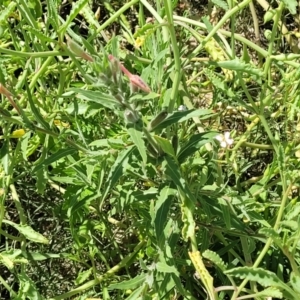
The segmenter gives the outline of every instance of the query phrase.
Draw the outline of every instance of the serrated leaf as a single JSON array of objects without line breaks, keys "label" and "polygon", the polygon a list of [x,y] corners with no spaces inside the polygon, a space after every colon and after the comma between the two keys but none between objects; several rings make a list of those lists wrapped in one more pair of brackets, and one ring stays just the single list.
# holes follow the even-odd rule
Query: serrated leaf
[{"label": "serrated leaf", "polygon": [[120,104],[114,97],[106,93],[103,93],[98,91],[94,91],[84,90],[75,88],[71,90],[77,93],[76,97],[83,100],[90,101],[94,102],[108,108],[112,110],[115,110]]},{"label": "serrated leaf", "polygon": [[281,226],[287,227],[288,228],[294,231],[297,231],[299,227],[299,225],[297,221],[291,220],[289,221],[282,221],[280,222]]},{"label": "serrated leaf", "polygon": [[170,157],[166,156],[166,163],[167,161],[166,169],[166,173],[174,183],[177,186],[180,196],[182,202],[181,206],[182,218],[184,225],[182,229],[182,235],[184,240],[194,236],[195,230],[195,222],[193,216],[195,205],[196,200],[194,196],[189,189],[183,177],[181,176],[179,167]]},{"label": "serrated leaf", "polygon": [[2,148],[0,150],[0,157],[2,164],[4,170],[7,175],[9,171],[10,159],[10,155],[9,146],[10,148],[9,141],[7,140],[5,140],[2,145]]},{"label": "serrated leaf", "polygon": [[148,274],[141,274],[132,279],[118,283],[113,284],[109,285],[108,290],[118,289],[121,290],[133,289],[139,286],[143,285],[144,281],[145,282],[147,275]]},{"label": "serrated leaf", "polygon": [[177,270],[174,266],[167,265],[167,264],[162,262],[158,262],[156,265],[157,272],[158,271],[164,273],[173,273],[178,276],[179,276],[179,272]]},{"label": "serrated leaf", "polygon": [[213,132],[210,132],[206,133],[201,133],[193,135],[185,145],[183,145],[178,154],[177,158],[179,163],[183,163],[186,159],[200,149],[200,147],[212,141],[218,134],[218,133]]},{"label": "serrated leaf", "polygon": [[77,277],[75,280],[75,284],[78,285],[82,284],[83,283],[91,276],[93,269],[91,268],[85,271],[79,272],[79,273]]},{"label": "serrated leaf", "polygon": [[282,1],[287,9],[289,10],[291,14],[295,15],[297,12],[297,10],[298,4],[296,0],[282,0]]},{"label": "serrated leaf", "polygon": [[218,201],[220,205],[222,211],[223,217],[223,219],[225,223],[227,229],[230,230],[231,228],[231,217],[230,210],[228,206],[228,204],[226,200],[222,198],[218,198]]},{"label": "serrated leaf", "polygon": [[34,173],[38,171],[44,167],[49,165],[68,155],[71,155],[77,152],[78,151],[72,148],[67,148],[69,149],[61,149],[56,152],[46,159],[34,167],[32,171]]},{"label": "serrated leaf", "polygon": [[14,263],[11,258],[10,256],[5,253],[0,253],[0,264],[2,264],[6,266],[9,270],[12,270],[14,267]]},{"label": "serrated leaf", "polygon": [[267,236],[267,237],[272,238],[275,243],[280,247],[282,248],[283,247],[283,243],[279,234],[272,228],[263,228],[259,230],[259,234],[260,233]]},{"label": "serrated leaf", "polygon": [[31,33],[42,41],[47,42],[52,42],[53,44],[54,40],[53,39],[47,36],[40,31],[42,30],[38,30],[30,26],[26,25],[22,27],[22,28]]},{"label": "serrated leaf", "polygon": [[[140,296],[143,292],[145,288],[144,285],[144,284],[142,285],[131,293],[125,300],[142,300],[142,298]],[[144,295],[143,296],[144,298]]]},{"label": "serrated leaf", "polygon": [[291,272],[290,281],[291,285],[295,292],[297,292],[299,295],[300,297],[300,276],[295,274],[294,272]]},{"label": "serrated leaf", "polygon": [[300,203],[298,202],[294,204],[293,204],[287,212],[285,216],[286,219],[291,220],[297,218],[300,213]]},{"label": "serrated leaf", "polygon": [[196,252],[189,252],[189,255],[192,262],[202,282],[205,287],[209,297],[209,299],[215,299],[214,294],[213,278],[209,273],[206,268],[203,262],[201,255],[199,251],[194,251]]},{"label": "serrated leaf", "polygon": [[176,123],[180,123],[188,120],[191,118],[196,117],[200,117],[198,118],[203,119],[211,117],[213,113],[213,111],[208,109],[196,109],[198,110],[178,111],[177,111],[169,115],[160,123],[155,127],[151,128],[152,132],[154,130],[158,130],[163,129],[171,125]]},{"label": "serrated leaf", "polygon": [[78,0],[80,1],[73,2],[73,6],[68,17],[67,18],[65,24],[64,24],[60,27],[58,31],[63,34],[64,34],[67,29],[70,25],[71,23],[77,16],[84,7],[88,4],[88,0]]},{"label": "serrated leaf", "polygon": [[256,68],[252,65],[241,61],[238,59],[233,59],[235,60],[223,61],[215,62],[213,63],[220,67],[225,69],[243,72],[255,75],[262,78],[263,74],[262,70]]},{"label": "serrated leaf", "polygon": [[110,172],[107,178],[106,183],[107,185],[104,193],[100,202],[100,207],[102,207],[102,205],[109,192],[117,182],[122,175],[124,175],[124,170],[125,170],[127,166],[126,165],[128,161],[129,158],[135,149],[135,145],[129,147],[123,151],[118,155],[118,157],[113,165],[110,170]]},{"label": "serrated leaf", "polygon": [[5,9],[3,10],[2,11],[0,15],[0,25],[5,25],[7,23],[7,19],[11,14],[14,10],[16,6],[16,3],[12,1],[11,1]]},{"label": "serrated leaf", "polygon": [[174,149],[172,145],[169,140],[163,138],[159,136],[154,135],[154,138],[158,144],[166,154],[168,154],[173,157],[175,157],[175,154]]},{"label": "serrated leaf", "polygon": [[41,296],[32,279],[28,277],[28,275],[22,271],[16,275],[19,280],[20,284],[18,294],[18,298],[13,297],[18,300],[22,299],[25,299],[44,300],[45,298]]},{"label": "serrated leaf", "polygon": [[33,230],[30,226],[26,225],[21,225],[15,224],[15,223],[8,220],[3,220],[3,223],[9,224],[10,225],[16,229],[29,240],[39,243],[47,244],[50,242],[44,236],[37,232]]},{"label": "serrated leaf", "polygon": [[252,299],[258,299],[258,297],[263,298],[261,297],[266,297],[266,299],[276,298],[277,299],[282,299],[283,297],[283,295],[281,291],[277,289],[272,287],[273,288],[267,288],[262,291],[256,293],[252,295]]},{"label": "serrated leaf", "polygon": [[42,125],[44,129],[50,130],[50,126],[45,120],[44,116],[42,116],[40,112],[37,108],[35,103],[33,101],[32,97],[31,92],[27,83],[24,85],[26,86],[27,94],[27,98],[29,102],[31,110],[35,118],[38,122],[38,123]]},{"label": "serrated leaf", "polygon": [[57,5],[55,0],[47,0],[46,2],[47,6],[47,10],[49,14],[49,17],[47,18],[48,22],[52,23],[54,28],[56,28],[56,30],[59,26],[58,16]]},{"label": "serrated leaf", "polygon": [[227,268],[227,266],[218,254],[210,250],[205,250],[202,254],[203,257],[209,260],[215,264],[218,268],[224,272]]},{"label": "serrated leaf", "polygon": [[212,3],[221,8],[222,8],[226,11],[229,9],[228,6],[227,2],[222,0],[212,0]]},{"label": "serrated leaf", "polygon": [[132,140],[136,146],[142,158],[143,163],[146,164],[147,160],[147,156],[145,143],[143,137],[143,133],[137,124],[132,124],[131,127],[127,128],[128,133],[129,133]]},{"label": "serrated leaf", "polygon": [[168,214],[172,200],[172,196],[174,196],[175,195],[177,191],[167,186],[161,190],[157,200],[155,204],[154,226],[156,234],[157,240],[157,241],[162,242],[161,238],[164,234],[164,229],[167,219]]},{"label": "serrated leaf", "polygon": [[40,18],[41,17],[43,12],[42,10],[42,6],[40,1],[38,0],[29,0],[27,3],[28,7],[32,9],[34,12],[36,18]]},{"label": "serrated leaf", "polygon": [[286,289],[288,286],[283,282],[272,272],[261,268],[243,267],[239,267],[229,270],[225,271],[224,273],[231,276],[237,277],[241,279],[245,279],[256,282],[265,287],[273,286],[282,288]]}]

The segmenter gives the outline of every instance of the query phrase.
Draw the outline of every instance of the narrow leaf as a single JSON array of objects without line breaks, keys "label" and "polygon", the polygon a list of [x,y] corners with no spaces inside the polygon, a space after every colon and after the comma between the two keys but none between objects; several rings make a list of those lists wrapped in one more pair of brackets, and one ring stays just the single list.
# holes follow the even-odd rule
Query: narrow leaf
[{"label": "narrow leaf", "polygon": [[110,172],[107,179],[107,184],[106,189],[104,193],[100,202],[100,208],[102,207],[103,203],[109,192],[117,182],[122,175],[124,174],[124,170],[125,170],[127,166],[126,165],[128,161],[129,158],[133,152],[135,148],[135,146],[131,146],[126,149],[120,153],[114,164],[111,168]]},{"label": "narrow leaf", "polygon": [[69,27],[71,23],[77,16],[83,8],[87,5],[88,1],[89,0],[78,0],[80,1],[73,2],[73,6],[67,19],[64,25],[61,26],[58,31],[63,34],[64,34],[68,27]]},{"label": "narrow leaf", "polygon": [[231,276],[237,277],[241,279],[246,279],[252,281],[257,282],[264,287],[273,286],[284,288],[286,287],[285,283],[282,282],[276,275],[276,274],[270,271],[261,268],[243,267],[240,267],[225,271],[224,273]]},{"label": "narrow leaf", "polygon": [[36,172],[42,168],[51,164],[68,155],[70,155],[74,154],[77,150],[76,150],[72,148],[67,148],[69,149],[61,149],[34,167],[32,171],[34,173]]},{"label": "narrow leaf", "polygon": [[179,276],[179,273],[175,267],[176,266],[170,266],[165,263],[161,262],[158,262],[156,265],[157,272],[158,271],[164,273],[173,273],[178,276]]},{"label": "narrow leaf", "polygon": [[47,10],[49,14],[49,17],[46,19],[51,23],[52,23],[54,28],[58,28],[59,26],[58,15],[56,1],[54,0],[47,0],[46,2],[47,6]]},{"label": "narrow leaf", "polygon": [[7,19],[11,14],[14,10],[16,6],[16,3],[13,1],[11,1],[8,5],[0,14],[0,25],[3,25],[7,23]]},{"label": "narrow leaf", "polygon": [[191,118],[196,117],[200,117],[198,118],[203,119],[211,117],[213,113],[213,111],[208,109],[196,109],[198,110],[178,111],[177,111],[171,114],[165,118],[162,122],[157,124],[158,125],[151,128],[152,132],[154,130],[158,130],[163,129],[171,125],[176,123],[180,123],[188,120]]},{"label": "narrow leaf", "polygon": [[10,225],[16,229],[29,240],[39,243],[47,244],[50,242],[44,236],[37,232],[33,230],[30,226],[26,225],[21,225],[15,224],[15,223],[8,220],[3,220],[3,223],[5,223]]},{"label": "narrow leaf", "polygon": [[76,97],[83,100],[90,101],[97,103],[112,110],[115,110],[120,104],[114,97],[106,93],[102,93],[98,91],[92,91],[74,88],[70,90],[77,92],[75,93],[78,93]]},{"label": "narrow leaf", "polygon": [[161,238],[164,234],[164,229],[167,219],[168,214],[172,200],[172,196],[174,196],[175,195],[177,191],[167,186],[166,186],[161,190],[155,205],[155,209],[154,224],[157,240],[163,242]]},{"label": "narrow leaf", "polygon": [[224,272],[227,268],[227,266],[222,259],[217,253],[210,250],[207,250],[202,253],[203,257],[213,262],[220,270]]},{"label": "narrow leaf", "polygon": [[259,230],[259,234],[260,233],[267,236],[267,237],[272,238],[275,243],[280,247],[282,248],[283,247],[283,243],[278,233],[272,228],[263,228]]},{"label": "narrow leaf", "polygon": [[226,12],[228,9],[228,5],[226,1],[220,0],[212,0],[212,3],[219,7],[224,9]]},{"label": "narrow leaf", "polygon": [[290,280],[291,278],[290,282],[293,288],[299,295],[300,297],[300,276],[295,274],[296,273],[292,272],[291,273]]},{"label": "narrow leaf", "polygon": [[223,215],[223,219],[225,223],[227,229],[230,230],[231,228],[231,217],[230,210],[228,206],[228,204],[226,200],[222,198],[218,198],[218,201],[220,205]]},{"label": "narrow leaf", "polygon": [[127,129],[130,136],[132,140],[136,146],[142,158],[144,164],[146,164],[147,160],[146,147],[143,138],[143,134],[141,130],[137,124],[135,123],[136,124],[132,124],[132,126]]},{"label": "narrow leaf", "polygon": [[238,59],[233,59],[235,60],[223,61],[216,62],[212,63],[215,64],[220,67],[225,69],[243,72],[261,77],[263,75],[261,70],[256,68],[252,65],[241,61]]},{"label": "narrow leaf", "polygon": [[290,12],[293,16],[294,15],[298,12],[297,11],[298,4],[296,0],[282,0],[282,1],[286,7]]},{"label": "narrow leaf", "polygon": [[186,159],[200,149],[200,147],[212,141],[217,134],[218,133],[213,132],[209,132],[207,133],[201,133],[193,135],[187,143],[181,148],[177,158],[179,163],[183,163]]},{"label": "narrow leaf", "polygon": [[35,103],[33,101],[31,92],[27,83],[24,85],[26,86],[27,94],[27,98],[29,102],[30,106],[30,107],[35,118],[38,122],[40,124],[46,129],[50,130],[50,126],[49,125],[45,120],[44,116],[42,116],[40,112],[37,108]]},{"label": "narrow leaf", "polygon": [[132,279],[118,283],[114,284],[111,284],[108,288],[108,290],[118,289],[121,290],[133,289],[137,287],[142,285],[145,281],[147,276],[147,274],[141,274]]},{"label": "narrow leaf", "polygon": [[169,140],[166,139],[159,136],[154,135],[154,138],[159,145],[165,153],[171,155],[169,156],[175,157],[175,152],[173,147]]}]

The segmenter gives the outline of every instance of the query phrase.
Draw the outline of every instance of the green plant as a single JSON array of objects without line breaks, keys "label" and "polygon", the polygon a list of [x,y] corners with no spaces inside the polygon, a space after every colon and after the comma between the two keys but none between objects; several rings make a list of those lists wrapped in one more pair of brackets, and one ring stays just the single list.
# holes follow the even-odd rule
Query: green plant
[{"label": "green plant", "polygon": [[[296,1],[279,1],[278,7],[266,13],[265,22],[273,21],[266,49],[236,32],[242,16],[250,18],[257,35],[258,21],[252,1],[210,1],[208,12],[201,21],[190,17],[187,11],[181,15],[175,14],[177,1],[160,1],[132,0],[115,10],[115,5],[105,1],[107,20],[100,25],[92,11],[92,3],[82,0],[73,3],[65,16],[61,0],[50,0],[45,3],[20,1],[3,2],[0,17],[0,93],[3,99],[0,109],[1,118],[0,263],[0,292],[11,299],[55,299],[99,297],[103,299],[262,299],[268,298],[299,299],[299,231],[298,174],[299,72],[299,53],[284,54],[280,43],[284,21],[283,14],[296,12]],[[130,8],[136,9],[138,28],[134,33],[128,20]],[[120,25],[120,33],[109,38],[107,29],[115,22]],[[211,7],[220,9],[223,17],[215,21]],[[124,39],[135,48],[129,52],[123,48]],[[89,29],[84,33],[77,24],[79,20]],[[65,275],[58,280],[54,272]],[[222,29],[230,21],[229,31]],[[190,40],[197,46],[188,47]],[[290,49],[295,49],[287,38]],[[41,212],[41,225],[37,215]],[[149,13],[153,19],[146,21]],[[99,34],[105,41],[100,42]]]}]

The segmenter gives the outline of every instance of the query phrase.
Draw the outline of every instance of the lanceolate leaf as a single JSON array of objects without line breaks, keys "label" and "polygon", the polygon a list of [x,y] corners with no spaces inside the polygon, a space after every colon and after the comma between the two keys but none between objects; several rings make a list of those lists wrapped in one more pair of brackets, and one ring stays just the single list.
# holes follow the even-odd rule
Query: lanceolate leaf
[{"label": "lanceolate leaf", "polygon": [[213,139],[217,134],[218,133],[213,132],[210,132],[206,133],[201,133],[193,135],[187,143],[181,148],[177,158],[179,163],[183,163],[186,159],[200,149],[200,147],[212,141]]},{"label": "lanceolate leaf", "polygon": [[33,100],[32,97],[30,90],[28,86],[28,84],[26,84],[27,94],[29,96],[27,96],[30,106],[30,107],[35,118],[44,128],[50,130],[50,126],[49,125],[45,120],[44,118],[41,114]]},{"label": "lanceolate leaf", "polygon": [[278,233],[272,228],[263,228],[259,230],[259,234],[260,233],[267,236],[267,237],[272,238],[275,243],[280,247],[282,248],[283,246],[283,242],[280,237]]},{"label": "lanceolate leaf", "polygon": [[63,35],[67,29],[73,20],[73,19],[77,17],[77,16],[84,7],[88,2],[88,0],[80,0],[76,2],[75,2],[69,15],[64,25],[62,25],[59,29],[59,33],[60,31]]},{"label": "lanceolate leaf", "polygon": [[224,61],[220,61],[213,64],[215,64],[222,68],[228,69],[229,70],[233,70],[247,73],[262,77],[262,72],[261,70],[254,67],[254,66],[241,61],[238,59],[233,59],[235,60]]},{"label": "lanceolate leaf", "polygon": [[174,149],[172,145],[169,140],[166,139],[159,136],[154,135],[154,137],[156,141],[165,153],[171,155],[169,156],[175,157],[175,154]]},{"label": "lanceolate leaf", "polygon": [[120,106],[120,103],[112,96],[106,93],[103,93],[99,91],[92,91],[80,89],[73,88],[71,90],[77,93],[77,97],[80,99],[97,103],[103,106],[112,110],[115,110],[117,106]]},{"label": "lanceolate leaf", "polygon": [[7,21],[7,19],[14,10],[16,6],[16,3],[13,1],[11,1],[8,6],[4,9],[2,7],[2,11],[0,15],[0,25],[5,24]]},{"label": "lanceolate leaf", "polygon": [[179,275],[179,274],[176,268],[174,267],[176,266],[170,266],[165,263],[159,262],[156,265],[157,271],[165,273],[173,273],[177,275],[178,277]]},{"label": "lanceolate leaf", "polygon": [[300,276],[296,274],[293,271],[291,274],[291,278],[290,282],[293,288],[299,295],[300,297]]},{"label": "lanceolate leaf", "polygon": [[111,284],[108,288],[109,290],[118,289],[122,290],[133,289],[137,287],[142,285],[145,281],[147,276],[147,274],[141,274],[132,279],[118,283],[114,284]]},{"label": "lanceolate leaf", "polygon": [[228,9],[228,5],[226,1],[220,0],[212,0],[212,4],[213,2],[216,6],[220,6],[219,7],[224,9],[226,12]]},{"label": "lanceolate leaf", "polygon": [[119,154],[119,155],[114,164],[111,168],[110,172],[106,181],[107,186],[103,195],[100,203],[100,207],[102,207],[103,203],[109,192],[117,182],[124,173],[124,169],[126,169],[126,165],[130,156],[133,152],[135,148],[135,146],[134,145],[129,147]]},{"label": "lanceolate leaf", "polygon": [[132,140],[136,146],[142,158],[144,165],[147,161],[147,157],[145,144],[143,138],[143,134],[137,124],[134,124],[129,128],[127,130],[130,135]]},{"label": "lanceolate leaf", "polygon": [[186,240],[191,237],[194,236],[195,226],[193,215],[194,210],[196,201],[194,196],[188,188],[184,179],[181,175],[179,166],[169,157],[166,157],[167,164],[166,169],[166,173],[178,188],[179,193],[181,201],[182,220],[184,224],[182,231],[182,235],[184,240]]},{"label": "lanceolate leaf", "polygon": [[7,220],[3,220],[3,222],[10,225],[16,229],[29,240],[39,243],[48,244],[49,242],[44,236],[37,232],[33,230],[30,226],[26,225],[19,225]]},{"label": "lanceolate leaf", "polygon": [[194,117],[198,117],[201,119],[203,119],[211,117],[213,113],[213,111],[208,109],[196,109],[198,110],[178,111],[177,111],[173,113],[168,116],[160,123],[155,127],[152,127],[151,130],[158,130],[163,129],[171,125],[176,123],[180,123],[188,120]]},{"label": "lanceolate leaf", "polygon": [[227,268],[226,264],[224,262],[220,256],[217,253],[210,250],[207,250],[202,254],[204,258],[209,259],[211,261],[219,268],[223,271],[225,271]]},{"label": "lanceolate leaf", "polygon": [[285,4],[286,8],[288,8],[291,14],[295,15],[297,12],[297,8],[298,4],[296,0],[283,0],[281,1]]},{"label": "lanceolate leaf", "polygon": [[218,201],[223,214],[223,219],[227,229],[229,230],[231,227],[231,218],[230,209],[226,200],[222,198],[218,198]]},{"label": "lanceolate leaf", "polygon": [[176,195],[176,190],[173,189],[167,186],[161,190],[158,198],[155,205],[155,213],[154,224],[156,235],[158,241],[161,241],[161,238],[164,234],[164,228],[166,223],[169,210],[170,206],[172,202],[172,196]]},{"label": "lanceolate leaf", "polygon": [[74,154],[77,150],[76,150],[72,148],[67,148],[69,149],[61,149],[59,150],[55,153],[43,161],[39,164],[34,167],[32,171],[34,173],[36,172],[45,166],[47,166],[64,157],[68,155],[70,155]]},{"label": "lanceolate leaf", "polygon": [[272,286],[281,288],[285,290],[292,295],[296,300],[298,296],[295,293],[290,287],[279,279],[274,273],[264,269],[260,268],[243,267],[239,267],[224,272],[225,274],[243,279],[245,279],[256,282],[265,287],[267,287]]},{"label": "lanceolate leaf", "polygon": [[182,176],[181,176],[179,167],[170,157],[166,157],[167,164],[166,169],[166,173],[179,189],[188,197],[195,202],[195,199],[193,195],[189,189],[188,188],[185,181]]}]

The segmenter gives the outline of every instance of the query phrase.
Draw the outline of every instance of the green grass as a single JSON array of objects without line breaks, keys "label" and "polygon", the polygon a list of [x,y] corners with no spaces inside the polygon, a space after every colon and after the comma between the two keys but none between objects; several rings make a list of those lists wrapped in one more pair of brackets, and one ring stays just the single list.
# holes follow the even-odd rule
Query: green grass
[{"label": "green grass", "polygon": [[[215,0],[200,8],[200,15],[194,14],[193,9],[171,0],[158,1],[132,0],[125,4],[121,1],[99,3],[83,0],[67,3],[59,0],[29,1],[20,0],[0,3],[0,160],[0,299],[267,299],[300,299],[299,248],[299,173],[300,59],[297,37],[292,31],[298,24],[296,0],[270,1],[271,8],[265,1],[258,0],[255,7],[252,1]],[[122,72],[121,62],[132,75],[125,76]],[[94,14],[99,6],[100,19]]]}]

